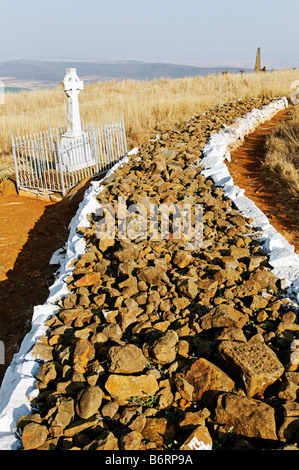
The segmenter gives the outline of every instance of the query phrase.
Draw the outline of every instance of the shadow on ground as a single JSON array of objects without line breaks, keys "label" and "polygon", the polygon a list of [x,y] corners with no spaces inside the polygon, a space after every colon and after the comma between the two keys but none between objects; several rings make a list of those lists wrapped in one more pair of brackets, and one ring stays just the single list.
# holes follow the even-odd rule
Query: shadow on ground
[{"label": "shadow on ground", "polygon": [[44,213],[38,220],[28,234],[28,238],[18,256],[12,269],[6,273],[7,279],[0,283],[0,340],[4,343],[5,351],[5,364],[0,364],[0,386],[6,370],[12,359],[14,354],[18,352],[22,341],[31,328],[31,321],[34,306],[42,304],[47,300],[49,293],[49,287],[53,284],[55,273],[58,267],[48,264],[54,252],[65,245],[69,234],[68,226],[84,196],[84,192],[89,187],[91,179],[87,179],[75,188],[62,200],[58,203],[46,206]]}]

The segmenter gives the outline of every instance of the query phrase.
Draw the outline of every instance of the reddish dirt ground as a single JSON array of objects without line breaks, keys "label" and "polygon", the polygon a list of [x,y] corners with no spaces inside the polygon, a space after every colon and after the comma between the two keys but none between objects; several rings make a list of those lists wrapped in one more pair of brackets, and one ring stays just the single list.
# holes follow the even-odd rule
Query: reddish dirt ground
[{"label": "reddish dirt ground", "polygon": [[246,137],[243,145],[231,152],[231,162],[227,163],[230,173],[233,178],[235,185],[245,189],[245,195],[253,201],[257,207],[261,209],[268,218],[270,222],[295,248],[296,252],[299,252],[299,246],[298,207],[290,200],[287,204],[281,200],[281,196],[273,184],[262,166],[263,159],[265,151],[265,138],[280,122],[290,119],[292,109],[287,109],[280,112],[272,119],[264,123],[255,131]]},{"label": "reddish dirt ground", "polygon": [[47,299],[49,293],[48,288],[54,281],[54,275],[58,267],[49,265],[52,254],[58,249],[64,246],[68,236],[68,226],[90,182],[84,181],[71,201],[67,198],[59,203],[52,203],[15,195],[5,197],[0,195],[0,333],[0,339],[5,345],[5,365],[0,365],[0,384],[7,366],[11,362],[13,354],[17,352],[24,337],[31,327],[30,323],[33,313],[33,307],[44,303]]}]

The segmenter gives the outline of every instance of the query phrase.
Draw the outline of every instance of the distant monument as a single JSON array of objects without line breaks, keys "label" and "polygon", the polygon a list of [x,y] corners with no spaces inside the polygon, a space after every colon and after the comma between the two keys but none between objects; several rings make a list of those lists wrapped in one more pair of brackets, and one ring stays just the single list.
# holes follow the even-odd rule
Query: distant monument
[{"label": "distant monument", "polygon": [[256,57],[255,67],[254,71],[256,72],[260,72],[261,70],[261,62],[260,47],[258,47]]},{"label": "distant monument", "polygon": [[261,54],[260,47],[258,47],[257,52],[255,65],[254,72],[266,72],[266,67],[261,68]]}]

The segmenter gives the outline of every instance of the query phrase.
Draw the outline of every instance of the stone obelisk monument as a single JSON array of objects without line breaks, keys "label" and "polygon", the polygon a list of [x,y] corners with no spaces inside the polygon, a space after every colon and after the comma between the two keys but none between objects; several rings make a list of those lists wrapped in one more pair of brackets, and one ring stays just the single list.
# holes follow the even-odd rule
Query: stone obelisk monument
[{"label": "stone obelisk monument", "polygon": [[255,66],[254,72],[260,72],[261,70],[261,60],[260,47],[258,47],[257,52]]}]

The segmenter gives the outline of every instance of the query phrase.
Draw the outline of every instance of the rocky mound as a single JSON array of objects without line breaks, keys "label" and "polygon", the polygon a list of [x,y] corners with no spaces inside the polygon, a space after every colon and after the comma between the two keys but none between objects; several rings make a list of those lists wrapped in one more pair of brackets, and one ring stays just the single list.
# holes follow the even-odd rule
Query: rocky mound
[{"label": "rocky mound", "polygon": [[247,220],[223,196],[223,192],[200,174],[201,149],[211,132],[218,130],[222,123],[228,124],[251,109],[266,104],[262,99],[226,105],[194,118],[144,145],[135,156],[104,181],[104,189],[98,196],[99,204],[117,209],[117,197],[124,196],[127,209],[141,205],[150,208],[150,204],[203,204],[203,242],[197,250],[186,250],[184,240],[171,236],[161,240],[152,239],[149,225],[134,239],[119,239],[120,224],[113,239],[100,239],[97,232],[101,215],[91,214],[90,227],[77,229],[86,238],[87,252],[74,262],[73,274],[68,279],[69,293],[62,301],[60,310],[47,321],[48,333],[35,344],[32,353],[43,360],[37,379],[38,396],[33,403],[33,414],[19,418],[17,429],[24,449],[145,450],[188,449],[272,449],[292,444],[297,447],[299,436],[299,387],[298,356],[299,328],[294,307],[284,298],[279,279],[274,276]]}]

